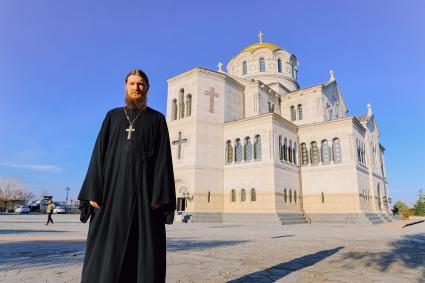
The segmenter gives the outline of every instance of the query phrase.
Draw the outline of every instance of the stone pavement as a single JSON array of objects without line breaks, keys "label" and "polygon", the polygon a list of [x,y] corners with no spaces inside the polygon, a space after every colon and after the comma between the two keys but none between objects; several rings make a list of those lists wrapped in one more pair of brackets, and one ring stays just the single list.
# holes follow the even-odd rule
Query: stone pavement
[{"label": "stone pavement", "polygon": [[[402,228],[408,221],[398,221],[374,226],[313,224],[305,224],[285,226],[268,225],[192,224],[176,223],[167,227],[167,282],[366,282],[425,282],[425,222]],[[79,282],[84,254],[86,236],[88,225],[80,223],[77,215],[54,215],[55,225],[44,226],[46,215],[0,215],[0,282]]]}]

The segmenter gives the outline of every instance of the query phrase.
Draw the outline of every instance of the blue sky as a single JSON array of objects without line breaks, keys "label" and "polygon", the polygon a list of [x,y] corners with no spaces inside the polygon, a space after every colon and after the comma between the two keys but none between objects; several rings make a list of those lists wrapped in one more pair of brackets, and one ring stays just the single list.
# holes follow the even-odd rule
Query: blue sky
[{"label": "blue sky", "polygon": [[31,191],[39,193],[45,190],[59,199],[65,199],[65,186],[71,187],[70,198],[75,200],[85,175],[95,138],[106,111],[123,104],[124,87],[123,78],[130,69],[140,67],[149,74],[151,82],[149,105],[165,114],[166,107],[167,79],[193,67],[200,66],[216,70],[218,62],[226,63],[244,47],[258,41],[257,33],[261,30],[264,34],[264,41],[278,44],[299,58],[299,82],[302,88],[326,81],[332,67],[351,115],[358,115],[367,112],[366,104],[371,102],[381,134],[381,142],[385,147],[390,192],[393,199],[412,203],[416,198],[418,189],[425,188],[424,106],[425,102],[423,84],[425,77],[425,34],[424,1],[236,1],[107,1],[1,0],[0,8],[0,177],[15,177],[21,179]]}]

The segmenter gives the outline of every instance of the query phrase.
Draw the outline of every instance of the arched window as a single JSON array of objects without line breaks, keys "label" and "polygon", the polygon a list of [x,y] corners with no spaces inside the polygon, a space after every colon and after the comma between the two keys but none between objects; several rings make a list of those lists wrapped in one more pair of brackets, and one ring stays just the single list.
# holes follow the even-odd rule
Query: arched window
[{"label": "arched window", "polygon": [[226,163],[232,163],[233,159],[233,150],[232,145],[230,140],[229,139],[226,143]]},{"label": "arched window", "polygon": [[251,160],[252,158],[252,145],[250,141],[250,137],[246,137],[244,143],[244,160],[247,161]]},{"label": "arched window", "polygon": [[254,160],[261,160],[261,139],[260,135],[256,135],[254,138]]},{"label": "arched window", "polygon": [[281,73],[282,71],[282,63],[281,59],[278,59],[277,63],[278,67],[278,72]]},{"label": "arched window", "polygon": [[241,200],[242,202],[246,201],[246,193],[245,189],[242,189],[241,192]]},{"label": "arched window", "polygon": [[244,69],[242,71],[243,75],[247,75],[247,63],[245,60],[242,65],[242,69]]},{"label": "arched window", "polygon": [[232,189],[231,194],[231,200],[232,202],[236,202],[236,190],[234,189]]},{"label": "arched window", "polygon": [[282,140],[282,136],[280,135],[278,140],[279,146],[279,159],[282,160],[283,160],[283,147]]},{"label": "arched window", "polygon": [[321,156],[323,165],[324,164],[329,164],[330,162],[330,150],[329,145],[327,140],[323,140],[321,144],[321,152],[322,156]]},{"label": "arched window", "polygon": [[295,121],[296,119],[296,115],[295,106],[291,106],[290,108],[291,116],[291,121]]},{"label": "arched window", "polygon": [[297,193],[298,192],[294,191],[294,202],[297,203]]},{"label": "arched window", "polygon": [[192,98],[191,94],[188,94],[186,97],[186,117],[192,116],[191,115],[191,110],[192,102]]},{"label": "arched window", "polygon": [[242,159],[242,147],[240,139],[239,138],[235,140],[235,162],[240,162]]},{"label": "arched window", "polygon": [[292,203],[292,190],[289,190],[289,202]]},{"label": "arched window", "polygon": [[177,115],[178,111],[177,106],[177,99],[173,99],[172,102],[172,110],[171,108],[172,114],[172,120],[177,120]]},{"label": "arched window", "polygon": [[302,160],[302,165],[308,165],[308,151],[305,143],[303,143],[301,144]]},{"label": "arched window", "polygon": [[310,159],[312,164],[317,165],[319,162],[319,150],[316,142],[314,140],[312,143],[311,141],[310,155]]},{"label": "arched window", "polygon": [[293,159],[292,152],[293,154],[292,149],[292,141],[289,142],[288,151],[288,159],[291,164],[293,161]]},{"label": "arched window", "polygon": [[211,201],[211,193],[212,192],[208,191],[207,200],[209,204]]},{"label": "arched window", "polygon": [[287,203],[287,190],[285,187],[284,192],[284,202]]},{"label": "arched window", "polygon": [[303,119],[303,115],[302,106],[301,104],[298,104],[297,109],[298,107],[298,119],[301,120]]},{"label": "arched window", "polygon": [[286,138],[284,139],[283,152],[284,158],[282,158],[286,161],[288,161],[288,151],[287,140]]},{"label": "arched window", "polygon": [[296,143],[294,143],[293,150],[293,164],[297,165],[297,157],[296,150],[297,152],[297,147]]},{"label": "arched window", "polygon": [[342,158],[341,157],[341,149],[340,142],[339,138],[335,138],[333,141],[332,149],[333,161],[336,163],[341,162]]},{"label": "arched window", "polygon": [[265,62],[264,58],[260,58],[259,61],[259,66],[260,72],[265,72]]},{"label": "arched window", "polygon": [[185,108],[184,103],[184,90],[183,87],[180,91],[179,98],[179,114],[180,114],[179,118],[184,118],[184,113],[185,115],[184,108]]},{"label": "arched window", "polygon": [[251,201],[256,201],[256,191],[253,187],[251,190]]}]

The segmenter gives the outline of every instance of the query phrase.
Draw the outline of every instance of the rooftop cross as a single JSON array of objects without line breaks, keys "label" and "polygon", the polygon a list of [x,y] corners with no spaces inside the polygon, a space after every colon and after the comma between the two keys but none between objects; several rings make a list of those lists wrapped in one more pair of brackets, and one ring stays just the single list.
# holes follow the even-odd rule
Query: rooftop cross
[{"label": "rooftop cross", "polygon": [[260,44],[264,43],[263,42],[263,33],[260,31],[258,35],[258,36],[260,39]]}]

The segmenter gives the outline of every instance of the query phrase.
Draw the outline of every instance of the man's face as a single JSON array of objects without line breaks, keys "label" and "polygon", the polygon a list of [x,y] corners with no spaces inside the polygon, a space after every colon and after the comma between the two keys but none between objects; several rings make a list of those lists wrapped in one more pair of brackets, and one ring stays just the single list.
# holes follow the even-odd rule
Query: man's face
[{"label": "man's face", "polygon": [[126,91],[127,95],[131,98],[136,99],[140,98],[146,91],[146,84],[143,79],[143,78],[137,75],[130,75],[127,80],[126,87]]}]

